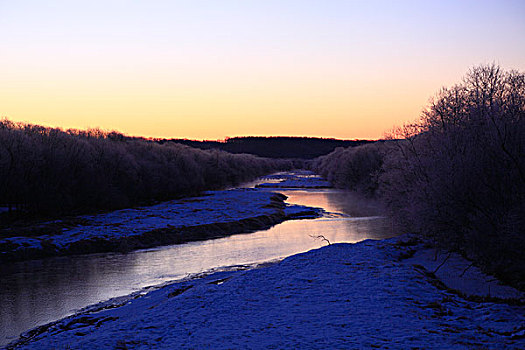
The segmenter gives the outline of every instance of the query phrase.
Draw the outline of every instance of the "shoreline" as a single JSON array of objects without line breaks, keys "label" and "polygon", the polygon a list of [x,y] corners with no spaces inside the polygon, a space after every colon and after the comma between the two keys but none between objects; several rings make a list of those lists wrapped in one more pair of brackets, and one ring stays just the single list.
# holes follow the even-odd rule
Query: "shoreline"
[{"label": "shoreline", "polygon": [[[254,265],[247,269],[225,269],[146,288],[134,293],[88,306],[73,315],[26,331],[16,340],[6,345],[6,349],[73,348],[218,348],[458,348],[525,348],[525,298],[523,293],[501,285],[459,256],[446,252],[435,252],[414,236],[405,235],[382,240],[366,240],[356,243],[336,243],[290,256],[272,264]],[[86,253],[85,241],[118,238],[115,247],[121,251],[136,249],[142,245],[161,246],[164,239],[196,240],[220,237],[235,233],[248,232],[286,220],[316,217],[322,209],[286,204],[284,194],[252,189],[238,190],[209,192],[204,196],[162,203],[156,206],[122,210],[86,219],[88,224],[69,228],[58,242],[62,248],[75,247]],[[289,174],[281,177],[291,181]]]},{"label": "shoreline", "polygon": [[260,191],[249,189],[214,191],[207,192],[202,196],[185,198],[161,203],[155,206],[124,209],[102,214],[77,217],[82,224],[76,226],[63,228],[61,233],[31,237],[18,236],[0,239],[0,263],[6,263],[61,256],[110,252],[127,252],[135,250],[223,237],[234,234],[248,233],[269,228],[287,220],[318,217],[321,213],[320,209],[294,205],[288,205],[284,202],[287,197],[277,192]]},{"label": "shoreline", "polygon": [[[70,348],[130,346],[134,348],[244,348],[342,347],[447,348],[519,348],[525,345],[525,309],[523,302],[513,305],[494,298],[482,301],[470,300],[448,286],[442,287],[419,263],[430,262],[430,256],[419,246],[415,257],[406,257],[406,251],[417,248],[398,238],[382,240],[366,240],[355,244],[339,243],[291,256],[275,264],[250,270],[218,272],[200,278],[171,283],[142,295],[133,296],[116,306],[110,304],[108,308],[92,307],[80,313],[27,332],[6,348],[72,347]],[[446,263],[442,268],[445,273],[451,272]]]}]

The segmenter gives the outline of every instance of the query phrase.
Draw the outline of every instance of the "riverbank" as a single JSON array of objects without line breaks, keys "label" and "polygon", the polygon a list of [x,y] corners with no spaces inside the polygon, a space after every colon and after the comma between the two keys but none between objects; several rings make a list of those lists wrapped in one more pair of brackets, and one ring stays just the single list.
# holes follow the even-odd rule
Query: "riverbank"
[{"label": "riverbank", "polygon": [[[369,240],[354,244],[335,244],[286,258],[282,262],[267,267],[245,271],[221,272],[197,279],[192,279],[164,286],[143,296],[137,294],[128,298],[104,303],[87,311],[26,333],[17,343],[12,343],[8,348],[34,349],[47,348],[182,348],[411,348],[463,349],[468,348],[523,348],[525,344],[525,309],[522,301],[497,299],[473,300],[441,284],[424,266],[424,261],[431,262],[432,256],[410,252],[415,249],[422,252],[421,247],[396,239],[379,241]],[[444,265],[443,271],[451,271]]]},{"label": "riverbank", "polygon": [[132,208],[102,214],[81,216],[65,221],[59,220],[40,224],[41,230],[47,234],[25,235],[23,231],[14,236],[0,239],[0,262],[10,262],[56,256],[116,251],[121,252],[170,244],[215,238],[238,233],[246,233],[268,228],[289,219],[304,218],[313,218],[320,215],[320,210],[301,206],[288,205],[283,202],[287,197],[281,194],[250,189],[237,189],[225,191],[209,191],[200,196],[165,202],[152,206]]},{"label": "riverbank", "polygon": [[286,203],[323,209],[323,214],[320,218],[304,220],[287,220],[266,230],[262,230],[247,234],[230,235],[225,237],[131,251],[125,254],[108,252],[104,253],[67,256],[5,264],[0,264],[1,285],[0,294],[0,348],[17,339],[24,332],[74,314],[86,307],[117,297],[128,295],[152,286],[156,286],[193,276],[240,266],[244,268],[267,262],[278,261],[292,255],[318,248],[326,243],[317,237],[322,234],[333,243],[353,243],[368,239],[385,239],[393,236],[388,219],[378,217],[378,211],[345,191],[335,189],[319,190],[294,190],[278,190],[288,197]]},{"label": "riverbank", "polygon": [[257,185],[256,188],[267,188],[308,189],[316,189],[333,188],[332,184],[319,175],[307,170],[301,170],[303,171],[288,172],[284,172],[270,175],[262,178],[268,181]]}]

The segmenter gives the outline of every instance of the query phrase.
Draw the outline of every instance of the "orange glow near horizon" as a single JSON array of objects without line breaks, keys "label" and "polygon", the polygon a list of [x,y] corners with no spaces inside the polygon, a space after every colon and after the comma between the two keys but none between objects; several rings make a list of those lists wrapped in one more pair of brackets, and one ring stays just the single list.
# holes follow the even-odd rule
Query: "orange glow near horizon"
[{"label": "orange glow near horizon", "polygon": [[[48,126],[83,129],[93,127],[122,132],[132,136],[199,139],[220,139],[237,136],[304,136],[349,139],[378,139],[395,126],[416,119],[431,97],[443,86],[454,84],[474,65],[496,61],[505,69],[525,70],[525,49],[521,42],[525,29],[520,13],[524,13],[525,5],[516,1],[506,1],[496,4],[482,1],[473,7],[467,4],[374,1],[370,4],[341,1],[330,3],[315,1],[267,2],[256,4],[228,0],[219,5],[209,0],[201,8],[188,2],[123,2],[111,0],[77,4],[52,1],[30,7],[15,3],[0,3],[0,22],[3,28],[0,37],[0,117]],[[443,30],[443,17],[449,21]],[[494,44],[487,49],[487,40]]]}]

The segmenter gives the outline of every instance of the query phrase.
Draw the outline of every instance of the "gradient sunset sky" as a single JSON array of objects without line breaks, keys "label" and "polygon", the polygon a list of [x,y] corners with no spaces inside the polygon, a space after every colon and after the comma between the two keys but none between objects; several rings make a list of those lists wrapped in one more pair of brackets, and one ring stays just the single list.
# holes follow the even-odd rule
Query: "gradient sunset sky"
[{"label": "gradient sunset sky", "polygon": [[98,127],[117,130],[132,135],[173,138],[214,139],[244,135],[283,135],[345,138],[379,138],[392,127],[416,119],[429,100],[441,87],[455,84],[474,65],[494,62],[506,69],[525,70],[525,1],[307,1],[267,0],[151,1],[48,1],[0,0],[0,116],[13,120],[66,128]]}]

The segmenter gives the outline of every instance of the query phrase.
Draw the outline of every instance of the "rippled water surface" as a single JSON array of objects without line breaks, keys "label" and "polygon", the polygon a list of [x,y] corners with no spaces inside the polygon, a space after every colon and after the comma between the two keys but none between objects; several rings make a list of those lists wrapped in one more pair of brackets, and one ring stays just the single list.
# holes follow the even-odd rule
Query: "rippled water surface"
[{"label": "rippled water surface", "polygon": [[315,237],[322,235],[332,242],[355,242],[370,238],[379,239],[393,236],[388,221],[380,216],[382,211],[373,203],[345,191],[330,190],[278,190],[289,197],[287,202],[323,208],[328,214],[320,219],[288,221],[267,230],[210,240],[137,251],[126,254],[110,253],[55,258],[17,263],[0,267],[0,346],[14,339],[22,332],[69,315],[81,308],[113,297],[125,295],[151,285],[155,285],[226,266],[254,264],[278,259],[325,245],[324,241]]}]

